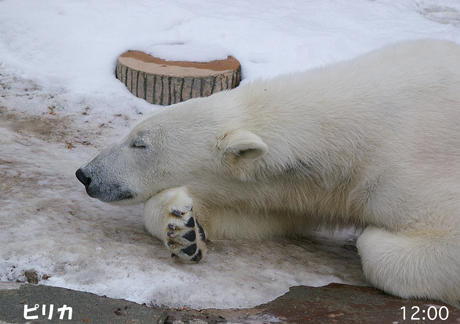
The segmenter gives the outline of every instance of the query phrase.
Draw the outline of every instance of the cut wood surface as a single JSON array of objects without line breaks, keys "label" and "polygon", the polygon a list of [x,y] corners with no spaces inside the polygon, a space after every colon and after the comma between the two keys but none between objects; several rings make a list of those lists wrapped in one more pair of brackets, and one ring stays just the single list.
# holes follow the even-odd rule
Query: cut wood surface
[{"label": "cut wood surface", "polygon": [[224,60],[217,60],[205,63],[198,62],[176,61],[168,61],[137,51],[129,51],[122,54],[118,59],[116,71],[116,77],[127,86],[128,89],[136,96],[143,99],[152,104],[165,105],[169,105],[187,100],[192,98],[205,97],[220,91],[235,88],[240,83],[241,77],[241,67],[239,61],[230,56]]}]

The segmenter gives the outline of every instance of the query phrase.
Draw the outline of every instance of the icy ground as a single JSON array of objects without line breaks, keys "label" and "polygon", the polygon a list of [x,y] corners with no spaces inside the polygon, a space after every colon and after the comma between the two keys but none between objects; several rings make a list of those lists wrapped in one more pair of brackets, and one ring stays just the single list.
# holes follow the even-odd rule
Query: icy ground
[{"label": "icy ground", "polygon": [[336,282],[365,285],[354,244],[355,234],[351,231],[331,237],[323,234],[294,240],[284,239],[260,242],[238,241],[218,241],[210,243],[208,257],[198,265],[184,265],[173,262],[160,242],[146,234],[142,225],[141,206],[123,207],[108,205],[88,197],[74,176],[75,170],[116,138],[126,133],[131,122],[141,115],[160,108],[133,97],[113,75],[117,56],[129,49],[143,50],[166,59],[209,60],[233,55],[242,63],[244,81],[308,68],[351,57],[393,41],[410,38],[441,38],[460,42],[460,2],[455,0],[399,1],[330,0],[326,1],[220,1],[202,0],[190,1],[104,0],[96,1],[74,0],[0,0],[0,280],[26,281],[26,272],[35,273],[40,284],[60,286],[138,302],[177,307],[216,308],[249,307],[269,301],[286,292],[290,286],[303,284],[316,286]]}]

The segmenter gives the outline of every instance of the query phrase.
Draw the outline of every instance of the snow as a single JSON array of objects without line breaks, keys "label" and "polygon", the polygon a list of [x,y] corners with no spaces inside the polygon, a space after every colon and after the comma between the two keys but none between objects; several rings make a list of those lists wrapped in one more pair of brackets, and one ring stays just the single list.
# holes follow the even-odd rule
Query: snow
[{"label": "snow", "polygon": [[267,302],[283,294],[293,285],[319,286],[334,282],[365,284],[357,254],[353,248],[355,233],[346,231],[332,236],[321,233],[306,238],[259,241],[216,241],[209,244],[209,256],[199,265],[186,265],[173,262],[160,242],[146,234],[142,225],[141,206],[121,207],[102,203],[87,196],[74,175],[77,168],[89,160],[113,140],[127,132],[129,125],[139,116],[159,108],[133,96],[113,75],[117,57],[126,50],[139,50],[170,60],[208,61],[233,55],[242,63],[243,82],[309,68],[349,58],[394,41],[416,38],[438,38],[460,42],[460,3],[456,0],[408,0],[395,2],[390,0],[265,1],[157,0],[98,0],[0,0],[0,280],[25,281],[24,270],[36,270],[41,284],[65,287],[138,302],[175,307],[215,308],[249,307]]}]

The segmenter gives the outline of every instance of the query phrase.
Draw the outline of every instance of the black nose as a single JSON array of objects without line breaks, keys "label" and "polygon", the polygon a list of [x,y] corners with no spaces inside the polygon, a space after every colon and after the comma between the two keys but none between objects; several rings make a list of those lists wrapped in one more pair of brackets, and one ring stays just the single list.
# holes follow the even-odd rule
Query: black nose
[{"label": "black nose", "polygon": [[81,168],[76,171],[76,176],[79,181],[86,187],[91,183],[91,178],[86,176],[82,170]]}]

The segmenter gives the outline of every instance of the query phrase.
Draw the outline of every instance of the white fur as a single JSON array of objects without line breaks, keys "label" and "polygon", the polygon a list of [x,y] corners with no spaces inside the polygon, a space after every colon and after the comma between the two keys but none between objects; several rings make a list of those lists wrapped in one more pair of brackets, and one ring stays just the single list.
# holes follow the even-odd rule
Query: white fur
[{"label": "white fur", "polygon": [[365,229],[358,243],[364,271],[370,283],[392,294],[405,297],[433,298],[455,303],[460,297],[460,46],[447,41],[421,40],[395,44],[351,60],[297,74],[280,76],[270,80],[258,80],[233,90],[171,106],[144,118],[135,125],[128,136],[107,150],[98,161],[89,163],[82,169],[94,179],[93,185],[108,188],[107,179],[131,192],[134,196],[126,202],[147,202],[145,210],[146,228],[160,239],[165,240],[164,230],[168,221],[163,206],[170,189],[183,187],[183,194],[191,198],[196,215],[210,238],[260,238],[301,233],[315,226],[353,226]]}]

